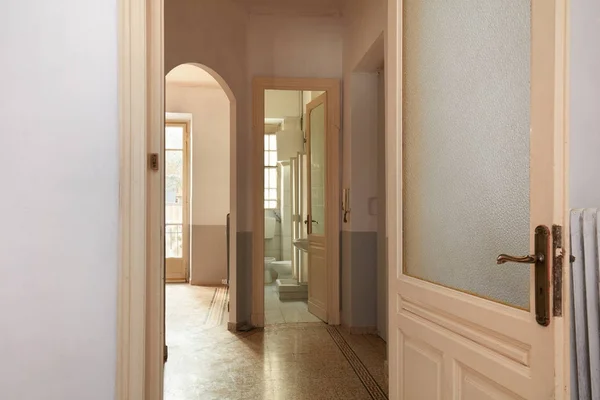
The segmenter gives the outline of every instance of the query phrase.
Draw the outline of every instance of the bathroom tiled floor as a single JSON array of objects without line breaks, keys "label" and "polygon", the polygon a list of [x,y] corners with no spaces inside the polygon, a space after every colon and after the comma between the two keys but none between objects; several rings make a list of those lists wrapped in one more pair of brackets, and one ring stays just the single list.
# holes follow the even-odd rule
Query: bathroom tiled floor
[{"label": "bathroom tiled floor", "polygon": [[280,301],[277,292],[277,288],[275,284],[265,286],[265,324],[269,325],[289,323],[310,322],[321,322],[320,320],[308,311],[307,302],[305,301]]},{"label": "bathroom tiled floor", "polygon": [[169,359],[165,365],[165,400],[226,400],[230,399],[269,400],[273,399],[292,400],[322,400],[346,399],[350,400],[387,399],[387,385],[383,367],[385,355],[385,342],[373,335],[353,335],[339,327],[332,327],[320,322],[278,324],[244,333],[233,334],[226,329],[227,314],[226,309],[227,294],[225,288],[197,287],[183,284],[167,285],[167,343],[169,347]]}]

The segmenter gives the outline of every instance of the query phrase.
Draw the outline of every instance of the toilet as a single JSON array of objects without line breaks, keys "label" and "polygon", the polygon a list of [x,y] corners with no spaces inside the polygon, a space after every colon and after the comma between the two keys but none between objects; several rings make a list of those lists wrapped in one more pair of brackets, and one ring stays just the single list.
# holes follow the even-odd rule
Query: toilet
[{"label": "toilet", "polygon": [[271,262],[270,267],[276,274],[276,277],[285,279],[286,278],[293,278],[292,264],[291,260],[286,260],[284,261],[275,261]]},{"label": "toilet", "polygon": [[265,284],[268,284],[273,282],[274,276],[272,267],[272,263],[276,261],[276,257],[265,257],[264,259],[265,279],[264,277]]}]

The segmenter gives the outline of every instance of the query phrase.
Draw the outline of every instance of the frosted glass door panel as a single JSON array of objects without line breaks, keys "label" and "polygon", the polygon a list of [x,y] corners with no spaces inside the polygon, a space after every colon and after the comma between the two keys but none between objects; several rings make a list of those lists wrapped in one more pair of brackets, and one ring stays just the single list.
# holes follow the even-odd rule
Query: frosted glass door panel
[{"label": "frosted glass door panel", "polygon": [[325,181],[326,167],[325,138],[325,106],[323,102],[310,111],[310,157],[311,189],[310,187],[311,204],[312,234],[317,235],[325,235]]},{"label": "frosted glass door panel", "polygon": [[529,309],[530,265],[508,263],[500,266],[495,261],[498,254],[525,255],[530,253],[530,185],[529,181],[530,139],[530,2],[525,0],[405,0],[403,8],[403,183],[404,271],[408,275],[524,309]]}]

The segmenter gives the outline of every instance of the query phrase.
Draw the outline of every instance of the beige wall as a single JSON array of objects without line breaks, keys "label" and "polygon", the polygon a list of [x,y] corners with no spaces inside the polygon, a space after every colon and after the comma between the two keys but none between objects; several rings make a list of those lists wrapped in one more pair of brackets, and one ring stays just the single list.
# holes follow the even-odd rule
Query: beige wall
[{"label": "beige wall", "polygon": [[169,83],[168,76],[165,94],[167,112],[180,113],[190,113],[192,117],[190,154],[191,170],[191,284],[218,284],[227,277],[226,264],[226,216],[229,211],[230,189],[230,156],[229,152],[230,136],[229,101],[224,91],[215,83],[211,86],[185,86]]},{"label": "beige wall", "polygon": [[182,63],[199,63],[215,71],[230,90],[235,102],[232,122],[235,126],[235,133],[230,142],[232,162],[236,167],[231,172],[231,190],[233,194],[231,204],[232,222],[237,223],[233,230],[239,232],[250,231],[252,222],[251,213],[251,203],[246,200],[252,197],[251,187],[251,154],[246,150],[252,146],[250,123],[251,108],[247,72],[246,30],[248,18],[243,10],[228,0],[180,0],[165,2],[165,74]]},{"label": "beige wall", "polygon": [[248,77],[261,76],[300,77],[342,77],[342,22],[341,18],[325,17],[297,17],[250,15],[248,22],[247,44],[248,48]]},{"label": "beige wall", "polygon": [[354,327],[378,328],[381,336],[385,337],[386,323],[386,305],[385,290],[387,279],[383,257],[385,253],[385,227],[378,220],[384,222],[385,188],[381,187],[383,171],[380,159],[384,144],[380,141],[381,119],[379,107],[382,103],[377,70],[383,67],[385,34],[387,23],[387,0],[357,0],[348,2],[344,14],[343,74],[344,78],[343,127],[343,156],[342,179],[343,187],[351,189],[349,222],[342,224],[342,323]]},{"label": "beige wall", "polygon": [[[376,216],[370,215],[369,210],[373,208],[373,202],[370,198],[377,197],[376,160],[376,142],[377,110],[377,77],[374,73],[384,59],[383,43],[387,21],[387,0],[357,0],[349,3],[344,12],[344,36],[343,59],[344,88],[343,117],[344,121],[343,140],[343,166],[342,177],[343,187],[351,187],[351,204],[352,210],[350,222],[342,225],[342,230],[363,231],[372,231],[377,229]],[[366,146],[367,151],[360,151]]]}]

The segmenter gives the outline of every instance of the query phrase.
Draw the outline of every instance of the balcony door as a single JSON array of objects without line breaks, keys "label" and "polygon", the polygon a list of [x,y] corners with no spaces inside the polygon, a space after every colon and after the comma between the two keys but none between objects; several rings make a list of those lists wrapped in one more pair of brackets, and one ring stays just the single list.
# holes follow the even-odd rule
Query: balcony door
[{"label": "balcony door", "polygon": [[165,127],[165,244],[166,272],[165,277],[167,282],[187,282],[189,278],[189,192],[188,141],[189,131],[187,123],[172,123],[168,122]]}]

